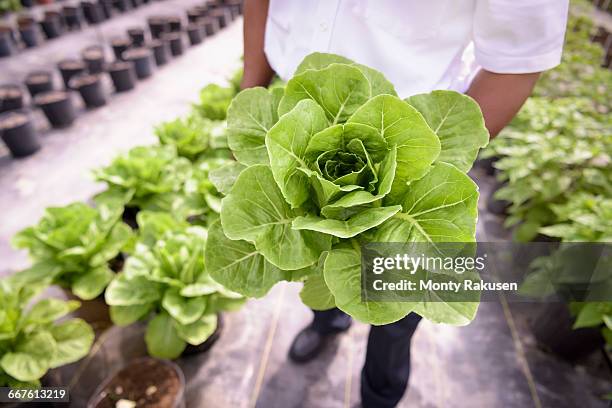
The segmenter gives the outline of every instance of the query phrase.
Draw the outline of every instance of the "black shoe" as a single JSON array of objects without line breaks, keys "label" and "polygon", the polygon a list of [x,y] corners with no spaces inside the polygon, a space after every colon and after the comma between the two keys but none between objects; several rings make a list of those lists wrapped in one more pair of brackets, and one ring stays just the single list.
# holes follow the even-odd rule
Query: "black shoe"
[{"label": "black shoe", "polygon": [[298,333],[291,346],[288,355],[291,360],[297,363],[305,363],[310,361],[316,357],[324,348],[327,342],[336,335],[347,330],[350,326],[350,323],[344,328],[336,330],[328,334],[322,334],[314,329],[311,324]]}]

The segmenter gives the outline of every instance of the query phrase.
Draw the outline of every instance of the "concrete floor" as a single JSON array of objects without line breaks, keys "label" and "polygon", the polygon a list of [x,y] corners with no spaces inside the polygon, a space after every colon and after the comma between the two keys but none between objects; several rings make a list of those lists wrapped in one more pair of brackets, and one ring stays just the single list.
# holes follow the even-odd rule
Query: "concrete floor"
[{"label": "concrete floor", "polygon": [[[210,82],[220,82],[238,66],[241,53],[241,25],[239,21],[202,45],[192,48],[138,86],[137,90],[121,95],[113,95],[107,107],[82,113],[71,128],[59,131],[44,131],[43,150],[28,159],[14,160],[5,155],[0,158],[0,276],[28,265],[25,255],[10,248],[9,239],[16,231],[36,221],[48,205],[63,205],[76,200],[86,200],[101,188],[87,176],[91,169],[106,163],[119,153],[135,145],[155,142],[151,128],[157,123],[187,113],[190,102],[197,99],[199,89]],[[188,407],[330,408],[355,406],[359,400],[359,376],[367,340],[368,326],[356,322],[347,333],[337,337],[317,360],[305,365],[296,365],[287,360],[286,354],[293,337],[310,319],[311,315],[298,299],[299,284],[279,284],[263,299],[250,301],[241,311],[225,315],[226,326],[220,341],[207,353],[178,360],[187,378],[186,397]],[[607,407],[599,397],[610,389],[610,376],[596,355],[594,363],[571,365],[537,349],[530,334],[518,323],[520,317],[510,304],[482,303],[476,320],[467,327],[457,328],[422,322],[413,340],[413,359],[410,386],[399,407]],[[134,25],[143,25],[147,16],[164,12],[178,13],[201,0],[167,0],[146,6],[103,24],[99,30],[90,29],[66,36],[13,58],[0,60],[0,82],[20,81],[25,75],[24,69],[49,68],[62,57],[77,56],[81,49]],[[100,380],[113,371],[126,359],[143,354],[142,327],[135,325],[125,329],[112,328],[101,335],[90,357],[59,372],[64,384],[72,384],[73,407],[81,407]],[[478,231],[480,241],[507,239],[507,232],[499,228],[499,220],[486,212],[483,198]],[[493,182],[477,171],[472,174],[478,180],[484,199]]]}]

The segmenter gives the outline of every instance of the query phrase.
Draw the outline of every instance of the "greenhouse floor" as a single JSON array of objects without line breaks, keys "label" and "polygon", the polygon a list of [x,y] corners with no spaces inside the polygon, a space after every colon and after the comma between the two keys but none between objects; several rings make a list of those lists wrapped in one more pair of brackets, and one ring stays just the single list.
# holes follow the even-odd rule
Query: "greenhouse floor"
[{"label": "greenhouse floor", "polygon": [[[86,200],[102,188],[89,177],[90,170],[106,163],[117,154],[135,145],[153,143],[153,125],[188,112],[189,102],[197,99],[199,89],[210,82],[220,82],[239,65],[242,38],[240,21],[202,44],[187,50],[185,54],[158,71],[153,77],[138,84],[137,90],[114,96],[106,107],[82,113],[71,128],[44,132],[42,150],[30,158],[15,161],[0,151],[0,277],[28,265],[26,255],[10,248],[10,238],[16,231],[36,221],[48,205],[63,205],[76,200]],[[409,389],[399,407],[607,407],[599,397],[609,391],[610,374],[598,354],[574,366],[538,349],[521,322],[524,311],[501,301],[482,304],[474,322],[467,327],[459,328],[422,322],[413,339],[412,370]],[[316,361],[298,366],[286,358],[292,338],[312,317],[298,299],[299,284],[280,284],[265,298],[248,302],[240,311],[226,314],[222,337],[209,352],[178,360],[187,379],[186,398],[188,407],[335,408],[356,406],[359,401],[359,376],[367,340],[368,326],[356,322],[348,332],[337,337]],[[129,358],[143,355],[142,326],[135,325],[128,328],[111,328],[100,335],[90,357],[57,373],[63,383],[72,385],[73,406],[81,407],[100,380]],[[77,56],[81,49],[96,42],[100,35],[95,29],[67,35],[36,49],[0,62],[0,82],[14,81],[25,74],[24,69],[48,68],[62,57]],[[201,0],[169,0],[147,6],[103,24],[100,31],[107,39],[113,34],[122,36],[129,25],[144,25],[146,16],[163,12],[180,12]],[[471,173],[481,186],[479,241],[507,239],[507,233],[499,227],[499,220],[487,213],[485,201],[493,181],[476,170]]]}]

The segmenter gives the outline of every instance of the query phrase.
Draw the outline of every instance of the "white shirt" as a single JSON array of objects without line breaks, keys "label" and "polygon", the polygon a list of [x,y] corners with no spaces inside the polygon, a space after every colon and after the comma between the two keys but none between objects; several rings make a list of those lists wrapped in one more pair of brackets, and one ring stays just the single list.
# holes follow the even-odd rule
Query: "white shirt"
[{"label": "white shirt", "polygon": [[272,67],[281,78],[289,80],[303,57],[314,51],[335,53],[380,70],[394,84],[399,95],[404,97],[437,89],[449,89],[465,92],[479,67],[495,73],[524,73],[539,72],[552,68],[560,63],[568,12],[569,0],[270,0],[265,39],[265,52]]}]

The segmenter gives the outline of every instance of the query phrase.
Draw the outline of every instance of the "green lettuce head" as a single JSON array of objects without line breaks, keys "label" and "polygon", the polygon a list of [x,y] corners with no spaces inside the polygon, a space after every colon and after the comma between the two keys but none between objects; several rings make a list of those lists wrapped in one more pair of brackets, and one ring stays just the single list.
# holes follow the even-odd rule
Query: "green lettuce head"
[{"label": "green lettuce head", "polygon": [[436,321],[464,325],[473,318],[478,304],[361,302],[361,245],[371,242],[471,242],[475,240],[478,192],[475,183],[466,175],[480,148],[488,143],[488,134],[478,105],[469,97],[450,91],[436,91],[402,100],[381,73],[338,56],[316,53],[306,57],[284,89],[253,88],[239,93],[228,109],[228,145],[243,167],[232,188],[222,202],[220,224],[211,226],[206,255],[207,268],[216,280],[233,290],[248,296],[261,296],[279,280],[305,280],[302,300],[315,310],[336,306],[360,320],[376,325],[398,320],[413,311]]}]

